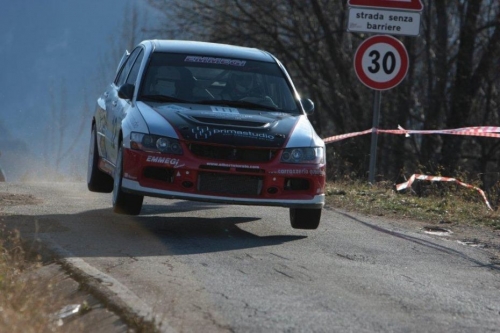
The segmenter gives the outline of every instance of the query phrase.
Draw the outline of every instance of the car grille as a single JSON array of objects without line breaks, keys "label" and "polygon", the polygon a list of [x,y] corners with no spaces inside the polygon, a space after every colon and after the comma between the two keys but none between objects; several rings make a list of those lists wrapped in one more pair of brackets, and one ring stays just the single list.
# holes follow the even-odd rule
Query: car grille
[{"label": "car grille", "polygon": [[154,167],[148,167],[144,168],[143,173],[143,174],[145,178],[148,178],[158,180],[170,183],[172,183],[174,178],[174,171],[173,169]]},{"label": "car grille", "polygon": [[201,192],[209,192],[228,195],[259,195],[262,189],[262,184],[263,182],[262,177],[253,176],[234,175],[215,173],[200,172],[198,176],[198,190]]},{"label": "car grille", "polygon": [[219,146],[196,144],[189,144],[189,150],[198,157],[210,159],[225,160],[248,162],[266,162],[272,160],[276,153],[276,150],[268,149],[257,149],[239,148]]}]

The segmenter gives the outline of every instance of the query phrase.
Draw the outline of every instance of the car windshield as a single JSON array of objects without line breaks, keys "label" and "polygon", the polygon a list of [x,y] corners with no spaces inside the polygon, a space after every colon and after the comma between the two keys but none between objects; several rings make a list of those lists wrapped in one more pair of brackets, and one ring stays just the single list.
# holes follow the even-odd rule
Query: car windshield
[{"label": "car windshield", "polygon": [[219,105],[223,105],[268,111],[277,111],[291,113],[300,113],[291,88],[283,72],[276,63],[193,55],[156,52],[152,54],[142,82],[138,100],[147,101],[193,103]]}]

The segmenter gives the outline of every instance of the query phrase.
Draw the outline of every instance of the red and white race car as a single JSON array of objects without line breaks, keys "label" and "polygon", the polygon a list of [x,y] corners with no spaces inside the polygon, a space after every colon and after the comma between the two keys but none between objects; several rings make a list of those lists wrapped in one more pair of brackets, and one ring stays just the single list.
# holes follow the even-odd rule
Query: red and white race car
[{"label": "red and white race car", "polygon": [[289,207],[292,228],[316,229],[319,224],[324,201],[325,175],[325,145],[315,132],[307,117],[314,111],[314,103],[308,99],[301,99],[283,65],[271,54],[261,50],[228,45],[189,41],[149,40],[141,42],[129,55],[127,51],[120,63],[115,79],[98,99],[96,111],[92,119],[87,181],[89,190],[97,192],[112,192],[114,212],[135,215],[140,214],[144,196],[150,196],[231,204]]}]

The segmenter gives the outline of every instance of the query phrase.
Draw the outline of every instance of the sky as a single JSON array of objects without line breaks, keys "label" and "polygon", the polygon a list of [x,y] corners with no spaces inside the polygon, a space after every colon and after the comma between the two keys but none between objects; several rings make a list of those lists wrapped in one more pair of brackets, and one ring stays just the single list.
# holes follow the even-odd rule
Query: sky
[{"label": "sky", "polygon": [[78,0],[24,0],[8,1],[2,0],[0,27],[0,60],[6,72],[0,76],[0,98],[9,110],[7,120],[13,113],[25,112],[30,108],[39,107],[39,102],[46,100],[51,82],[66,82],[71,85],[91,71],[102,54],[108,36],[112,35],[120,25],[126,1],[106,0],[92,0],[88,1]]},{"label": "sky", "polygon": [[[58,134],[58,129],[51,114],[51,106],[65,99],[65,105],[68,109],[68,122],[82,122],[80,113],[86,99],[93,107],[98,96],[84,96],[90,91],[97,91],[96,87],[90,86],[97,75],[103,58],[110,52],[109,41],[116,36],[120,36],[127,8],[132,3],[145,12],[150,9],[143,1],[121,0],[0,0],[0,11],[2,15],[0,22],[0,61],[2,68],[0,79],[0,163],[10,181],[23,176],[33,160],[43,160],[43,152],[48,150],[46,146],[50,141],[47,137],[55,134],[47,134],[48,128]],[[68,134],[67,141],[71,140],[72,128],[66,128]],[[114,67],[120,59],[109,59]],[[86,151],[82,152],[83,159],[86,163]],[[84,145],[86,150],[86,136]]]}]

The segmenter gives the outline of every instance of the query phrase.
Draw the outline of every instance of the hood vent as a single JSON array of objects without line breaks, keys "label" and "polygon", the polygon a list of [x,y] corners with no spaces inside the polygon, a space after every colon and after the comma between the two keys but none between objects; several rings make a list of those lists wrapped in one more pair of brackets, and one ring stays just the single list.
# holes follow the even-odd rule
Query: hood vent
[{"label": "hood vent", "polygon": [[270,126],[269,122],[263,122],[244,120],[240,119],[220,118],[205,117],[195,116],[191,116],[190,118],[202,124],[207,125],[225,125],[242,127],[259,128],[266,128]]}]

